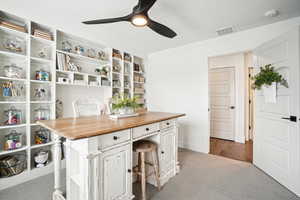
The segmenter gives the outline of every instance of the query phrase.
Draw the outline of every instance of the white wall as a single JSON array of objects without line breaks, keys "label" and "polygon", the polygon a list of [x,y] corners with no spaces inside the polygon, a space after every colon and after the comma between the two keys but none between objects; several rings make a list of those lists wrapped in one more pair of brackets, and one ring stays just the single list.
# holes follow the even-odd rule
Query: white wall
[{"label": "white wall", "polygon": [[265,26],[213,39],[191,44],[177,48],[166,50],[149,55],[147,71],[147,95],[150,110],[158,110],[162,111],[186,113],[186,117],[180,120],[181,124],[179,142],[180,146],[193,150],[207,153],[209,150],[209,130],[208,107],[208,57],[248,51],[253,49],[265,42],[272,39],[293,28],[300,25],[300,17]]},{"label": "white wall", "polygon": [[235,109],[235,124],[234,141],[237,142],[241,143],[245,143],[245,118],[246,84],[246,72],[245,57],[244,53],[236,53],[238,54],[234,54],[209,58],[209,68],[215,68],[234,67],[235,71],[235,105],[234,103]]},{"label": "white wall", "polygon": [[63,117],[72,117],[74,116],[72,102],[77,99],[80,98],[86,98],[84,97],[94,98],[105,103],[106,99],[110,96],[111,90],[112,89],[106,88],[95,88],[91,87],[89,88],[77,86],[70,86],[62,85],[56,87],[56,99],[62,100],[63,104]]}]

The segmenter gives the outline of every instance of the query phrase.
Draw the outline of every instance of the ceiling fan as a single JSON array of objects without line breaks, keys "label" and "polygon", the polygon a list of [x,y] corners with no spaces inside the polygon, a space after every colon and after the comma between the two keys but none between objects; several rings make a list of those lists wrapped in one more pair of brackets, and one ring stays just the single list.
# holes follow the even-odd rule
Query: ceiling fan
[{"label": "ceiling fan", "polygon": [[130,14],[122,17],[112,18],[87,21],[82,22],[82,23],[90,25],[91,24],[102,24],[119,22],[124,21],[131,22],[134,26],[138,27],[142,27],[147,26],[154,31],[159,34],[169,38],[174,38],[177,34],[172,30],[166,26],[154,21],[148,16],[148,12],[154,4],[155,4],[156,0],[139,0],[138,5],[137,5],[133,8],[133,12]]}]

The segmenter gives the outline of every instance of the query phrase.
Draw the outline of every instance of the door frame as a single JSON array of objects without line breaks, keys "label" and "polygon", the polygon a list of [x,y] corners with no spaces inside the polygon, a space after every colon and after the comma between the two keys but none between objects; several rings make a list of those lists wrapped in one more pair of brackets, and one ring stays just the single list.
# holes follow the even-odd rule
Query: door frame
[{"label": "door frame", "polygon": [[[235,90],[236,94],[235,105],[236,109],[235,110],[235,137],[234,141],[240,143],[246,143],[246,130],[245,132],[246,126],[246,108],[248,100],[246,96],[246,85],[247,87],[249,77],[248,76],[245,64],[245,54],[253,50],[245,50],[247,51],[242,51],[228,54],[216,55],[209,56],[207,60],[208,62],[208,77],[210,68],[218,68],[235,67]],[[241,56],[238,61],[236,58],[234,63],[229,63],[223,62],[226,64],[219,64],[212,67],[211,59],[217,58],[228,57],[234,57]],[[211,134],[210,125],[210,98],[208,94],[208,117],[209,121],[208,126],[208,145],[210,138]],[[208,149],[210,152],[210,144]],[[208,86],[208,93],[210,89]]]}]

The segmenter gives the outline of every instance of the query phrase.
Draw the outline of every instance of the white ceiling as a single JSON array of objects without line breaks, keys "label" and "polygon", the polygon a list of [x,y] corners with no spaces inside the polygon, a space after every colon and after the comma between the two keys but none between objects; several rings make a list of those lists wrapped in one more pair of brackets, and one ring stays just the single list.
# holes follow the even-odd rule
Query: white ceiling
[{"label": "white ceiling", "polygon": [[[177,32],[178,36],[174,39],[165,38],[158,35],[147,28],[138,28],[134,27],[129,23],[124,22],[112,24],[87,26],[80,23],[82,21],[110,17],[116,17],[125,15],[130,13],[132,9],[137,3],[138,0],[71,0],[28,0],[24,1],[16,0],[1,0],[0,5],[0,9],[22,17],[60,29],[73,34],[89,38],[100,42],[109,46],[119,48],[143,56],[153,52],[182,45],[193,42],[203,40],[217,36],[215,30],[221,28],[231,26],[238,27],[240,31],[247,29],[298,16],[300,16],[300,0],[172,0],[158,0],[150,12],[150,16],[155,20],[168,26]],[[279,9],[281,16],[274,18],[268,18],[264,17],[264,13],[271,9]]]}]

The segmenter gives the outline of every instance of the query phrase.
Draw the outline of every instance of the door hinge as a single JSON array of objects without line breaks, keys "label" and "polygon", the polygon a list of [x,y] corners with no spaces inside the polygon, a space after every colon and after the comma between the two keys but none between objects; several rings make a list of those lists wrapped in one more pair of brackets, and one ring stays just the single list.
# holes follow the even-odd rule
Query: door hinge
[{"label": "door hinge", "polygon": [[251,102],[253,101],[249,100],[249,104],[253,103]]},{"label": "door hinge", "polygon": [[250,125],[249,128],[250,131],[252,129]]},{"label": "door hinge", "polygon": [[251,78],[251,74],[249,74],[249,78]]}]

